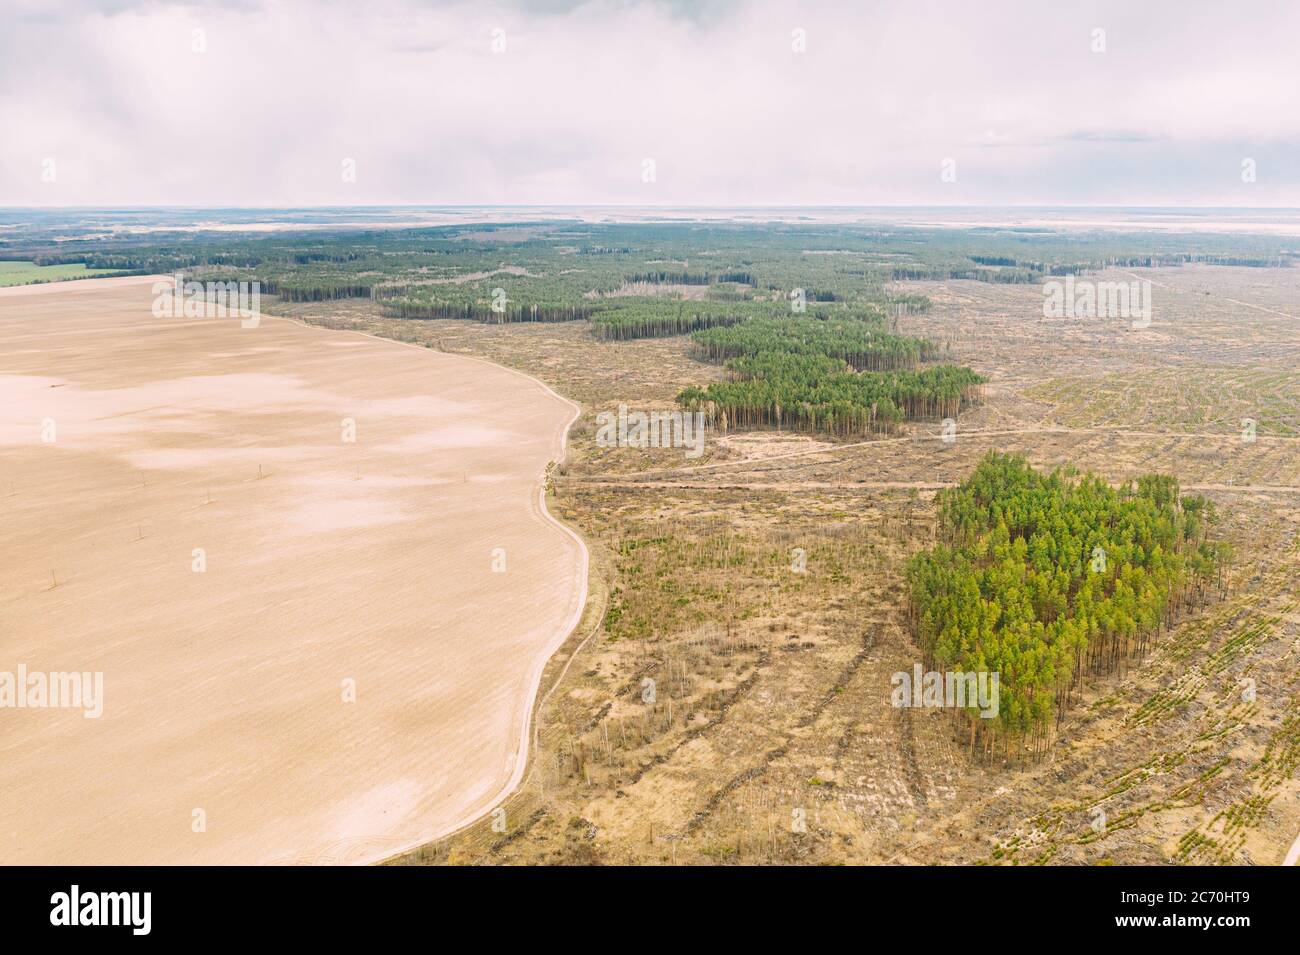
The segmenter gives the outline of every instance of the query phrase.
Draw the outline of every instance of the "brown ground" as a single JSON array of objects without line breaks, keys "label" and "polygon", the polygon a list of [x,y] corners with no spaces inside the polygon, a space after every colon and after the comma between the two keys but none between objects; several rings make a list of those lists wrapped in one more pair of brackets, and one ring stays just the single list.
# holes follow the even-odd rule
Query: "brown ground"
[{"label": "brown ground", "polygon": [[[318,322],[359,327],[491,358],[535,373],[585,406],[556,492],[559,508],[593,543],[593,605],[614,609],[604,627],[582,632],[548,667],[549,694],[539,714],[540,755],[504,813],[402,858],[401,862],[515,863],[580,862],[1277,863],[1300,828],[1300,676],[1300,616],[1294,595],[1300,522],[1300,297],[1292,270],[1195,268],[1142,271],[1156,283],[1154,324],[1135,331],[1128,320],[1044,321],[1041,289],[965,282],[907,284],[937,302],[931,314],[905,317],[903,329],[948,343],[951,357],[991,377],[984,405],[962,416],[952,446],[923,424],[897,439],[835,444],[801,435],[749,434],[712,439],[704,459],[686,462],[680,452],[595,448],[594,413],[616,407],[667,408],[682,385],[713,380],[719,370],[687,358],[684,339],[594,343],[583,324],[488,327],[459,322],[393,322],[376,318],[367,302],[294,308]],[[1020,766],[973,765],[939,712],[898,710],[888,706],[889,676],[919,659],[905,620],[902,570],[907,557],[932,539],[934,488],[959,481],[989,448],[1023,453],[1040,468],[1071,464],[1117,481],[1156,469],[1215,499],[1238,555],[1225,592],[1166,636],[1154,654],[1093,687],[1065,723],[1050,759]],[[1242,441],[1242,417],[1257,420],[1257,440]],[[791,571],[794,548],[807,554],[807,574]],[[1256,682],[1254,702],[1242,700],[1247,678]]]},{"label": "brown ground", "polygon": [[[150,316],[150,278],[12,290],[0,295],[0,447],[5,463],[0,493],[0,671],[103,671],[105,712],[96,720],[69,709],[5,709],[0,720],[0,861],[45,864],[335,862],[379,859],[485,813],[522,772],[520,747],[540,670],[575,624],[586,588],[585,548],[543,513],[539,491],[546,462],[559,457],[573,407],[533,380],[490,364],[270,318],[247,330],[235,319],[160,319]],[[356,421],[356,443],[344,441],[344,418]],[[505,552],[505,572],[492,571],[495,547]],[[203,549],[207,569],[196,573],[194,549]],[[41,441],[46,418],[55,425],[54,441]],[[205,831],[194,832],[195,809],[205,813]],[[355,681],[355,703],[345,700],[345,682]]]},{"label": "brown ground", "polygon": [[[837,444],[801,435],[754,434],[712,438],[704,457],[594,447],[594,414],[623,402],[643,410],[668,409],[681,386],[717,378],[719,369],[690,360],[682,338],[620,343],[595,342],[585,324],[503,326],[380,319],[369,301],[284,307],[285,313],[491,359],[533,373],[583,405],[567,462],[554,476],[555,511],[581,529],[592,549],[591,598],[582,625],[547,666],[535,728],[538,745],[522,786],[489,817],[395,860],[404,863],[772,862],[1029,863],[1276,863],[1300,829],[1300,615],[1294,594],[1300,522],[1300,340],[1295,333],[1300,296],[1291,270],[1188,268],[1141,272],[1157,283],[1153,327],[1135,332],[1127,320],[1074,322],[1041,319],[1041,289],[962,282],[908,284],[936,300],[931,314],[905,317],[903,329],[947,342],[952,356],[991,377],[984,405],[961,417],[956,443],[945,445],[927,425],[890,440]],[[933,489],[960,480],[988,448],[1022,452],[1040,468],[1070,463],[1117,480],[1159,469],[1214,498],[1238,555],[1224,594],[1179,624],[1148,658],[1092,686],[1064,724],[1049,759],[1017,766],[972,764],[941,712],[889,707],[889,676],[918,660],[904,615],[904,561],[933,538]],[[1244,417],[1257,421],[1258,439],[1242,441]]]}]

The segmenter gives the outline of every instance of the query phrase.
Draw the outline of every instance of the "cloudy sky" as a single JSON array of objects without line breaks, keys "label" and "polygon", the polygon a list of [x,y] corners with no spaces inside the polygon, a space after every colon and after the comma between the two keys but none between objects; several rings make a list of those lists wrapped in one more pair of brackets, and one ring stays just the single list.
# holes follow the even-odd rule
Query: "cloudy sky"
[{"label": "cloudy sky", "polygon": [[[784,2],[780,0],[512,2],[238,0],[192,4],[122,0],[3,0],[0,36],[0,205],[636,204],[651,205],[1075,204],[1300,206],[1300,2],[1005,0]],[[1246,160],[1252,160],[1256,181],[1242,182]]]}]

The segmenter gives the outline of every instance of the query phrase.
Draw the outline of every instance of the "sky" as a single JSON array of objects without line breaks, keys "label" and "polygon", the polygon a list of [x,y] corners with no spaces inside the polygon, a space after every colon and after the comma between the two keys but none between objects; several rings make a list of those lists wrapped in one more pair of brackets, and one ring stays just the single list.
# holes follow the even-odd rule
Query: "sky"
[{"label": "sky", "polygon": [[182,3],[105,0],[0,0],[0,206],[154,205],[221,206],[539,204],[707,206],[984,205],[1300,206],[1300,3],[899,0],[789,3],[782,0],[462,2],[288,0]]}]

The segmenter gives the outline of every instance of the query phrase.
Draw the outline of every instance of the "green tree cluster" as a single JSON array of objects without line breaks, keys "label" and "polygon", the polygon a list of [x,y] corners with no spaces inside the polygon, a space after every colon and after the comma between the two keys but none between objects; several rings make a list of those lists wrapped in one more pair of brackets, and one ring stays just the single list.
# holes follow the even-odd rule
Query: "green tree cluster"
[{"label": "green tree cluster", "polygon": [[953,417],[979,397],[985,379],[968,368],[944,364],[922,368],[921,361],[935,357],[937,349],[930,341],[892,333],[880,307],[844,313],[758,317],[740,324],[711,328],[692,335],[696,356],[725,365],[732,380],[683,389],[676,400],[690,411],[704,411],[714,427],[770,427],[831,433],[842,437],[894,431],[904,419],[920,420]]},{"label": "green tree cluster", "polygon": [[982,718],[970,708],[952,711],[973,752],[1015,758],[1044,751],[1084,677],[1115,672],[1146,652],[1165,628],[1209,597],[1231,555],[1229,546],[1207,537],[1216,517],[1213,503],[1200,496],[1180,497],[1176,478],[1152,474],[1115,488],[1090,473],[1081,477],[1071,471],[1037,472],[1022,457],[990,452],[961,486],[939,493],[940,543],[916,556],[909,565],[910,613],[918,643],[931,669],[947,672],[999,673],[1000,697],[997,718]]},{"label": "green tree cluster", "polygon": [[726,361],[726,366],[738,380],[688,387],[678,394],[678,402],[690,411],[704,411],[715,426],[748,428],[767,427],[826,432],[844,437],[893,431],[905,418],[915,420],[956,416],[961,408],[975,399],[984,379],[969,369],[944,364],[917,371],[856,372],[840,359],[818,354],[763,352]]}]

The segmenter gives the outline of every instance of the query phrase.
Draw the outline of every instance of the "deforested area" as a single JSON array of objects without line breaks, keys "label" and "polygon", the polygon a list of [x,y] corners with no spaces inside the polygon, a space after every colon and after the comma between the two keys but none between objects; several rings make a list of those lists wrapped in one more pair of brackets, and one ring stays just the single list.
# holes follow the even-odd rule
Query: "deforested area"
[{"label": "deforested area", "polygon": [[523,930],[571,912],[591,937],[641,941],[626,900],[697,878],[751,898],[755,933],[792,910],[863,911],[882,928],[972,934],[934,913],[942,898],[1036,939],[1065,933],[1082,946],[1205,933],[1222,947],[1291,921],[1288,869],[1300,859],[1300,3],[754,0],[203,0],[10,0],[0,37],[0,860],[16,874],[0,905],[7,932],[164,941],[404,944],[430,926],[430,898],[468,924]]},{"label": "deforested area", "polygon": [[[439,226],[359,234],[123,235],[82,260],[198,281],[259,282],[265,315],[480,359],[528,373],[581,407],[545,479],[547,505],[591,550],[584,616],[542,672],[524,775],[490,814],[388,859],[398,864],[667,863],[1241,863],[1272,858],[1300,822],[1293,811],[1296,607],[1288,585],[1296,568],[1299,388],[1294,372],[1294,254],[1285,240],[1203,233],[1069,232],[781,223],[766,226],[534,221],[493,226]],[[1056,296],[1135,283],[1149,283],[1150,318],[1044,307]],[[1012,260],[1040,277],[1037,284],[992,276]],[[47,253],[38,232],[11,251],[33,262]],[[953,676],[994,677],[963,702]]]}]

